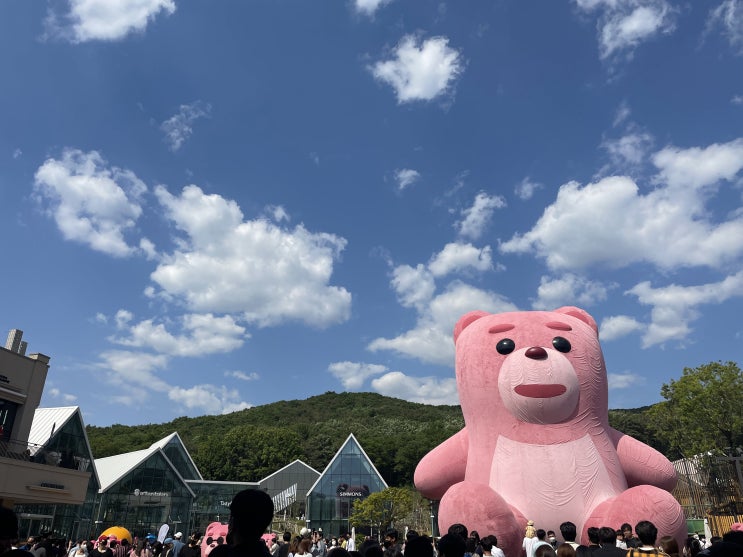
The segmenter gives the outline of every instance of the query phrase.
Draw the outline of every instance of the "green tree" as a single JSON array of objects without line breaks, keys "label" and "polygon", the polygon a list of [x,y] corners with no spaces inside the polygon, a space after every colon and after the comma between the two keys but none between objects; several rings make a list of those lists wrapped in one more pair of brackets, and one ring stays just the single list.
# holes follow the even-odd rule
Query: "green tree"
[{"label": "green tree", "polygon": [[665,401],[651,408],[649,414],[659,437],[668,443],[669,447],[685,457],[689,457],[710,451],[720,454],[730,454],[743,444],[743,374],[735,361],[707,363],[696,368],[684,368],[682,377],[662,386],[661,393]]},{"label": "green tree", "polygon": [[349,521],[352,526],[371,526],[379,531],[383,531],[392,526],[400,519],[410,515],[414,508],[416,500],[414,491],[406,488],[389,487],[379,492],[372,493],[364,499],[355,501]]}]

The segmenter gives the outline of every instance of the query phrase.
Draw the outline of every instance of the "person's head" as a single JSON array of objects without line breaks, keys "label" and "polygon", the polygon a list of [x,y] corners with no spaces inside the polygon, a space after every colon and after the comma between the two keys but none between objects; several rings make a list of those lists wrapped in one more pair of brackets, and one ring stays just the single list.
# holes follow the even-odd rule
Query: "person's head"
[{"label": "person's head", "polygon": [[598,532],[599,538],[599,542],[603,547],[603,545],[616,546],[616,532],[614,528],[610,527],[601,527]]},{"label": "person's head", "polygon": [[253,489],[247,489],[236,493],[230,505],[230,516],[228,524],[227,543],[232,545],[259,538],[272,521],[274,508],[271,497],[264,491]]},{"label": "person's head", "polygon": [[479,534],[476,530],[473,530],[469,533],[469,537],[475,539],[476,541],[476,543],[480,543],[481,540]]},{"label": "person's head", "polygon": [[534,553],[535,557],[556,557],[556,553],[552,546],[548,544],[545,544],[538,546]]},{"label": "person's head", "polygon": [[561,543],[557,548],[556,553],[557,557],[576,557],[576,550],[571,544],[567,543]]},{"label": "person's head", "polygon": [[536,530],[536,535],[537,539],[541,541],[545,541],[546,536],[546,532],[545,530],[540,528]]},{"label": "person's head", "polygon": [[282,538],[285,543],[289,543],[291,541],[292,537],[292,536],[291,532],[287,531],[286,530],[283,534]]},{"label": "person's head", "polygon": [[456,534],[448,533],[440,538],[438,545],[439,557],[463,557],[466,551],[465,538]]},{"label": "person's head", "polygon": [[389,547],[397,544],[399,536],[398,532],[395,528],[390,528],[385,531],[384,543],[385,547]]},{"label": "person's head", "polygon": [[298,552],[299,554],[303,554],[310,553],[310,549],[312,544],[310,539],[304,538],[300,541],[298,548]]},{"label": "person's head", "polygon": [[595,527],[589,527],[587,530],[587,535],[590,544],[595,545],[599,545],[599,528]]},{"label": "person's head", "polygon": [[737,530],[732,530],[722,535],[722,541],[728,543],[735,544],[743,546],[743,531]]},{"label": "person's head", "polygon": [[459,536],[465,540],[468,536],[468,530],[466,526],[460,523],[456,523],[451,525],[448,529],[447,533],[450,534]]},{"label": "person's head", "polygon": [[658,547],[666,553],[670,555],[679,555],[679,547],[677,541],[671,536],[662,536],[658,542]]},{"label": "person's head", "polygon": [[649,521],[641,521],[635,525],[635,532],[643,545],[655,546],[658,531],[655,525]]},{"label": "person's head", "polygon": [[468,537],[465,541],[466,553],[474,554],[476,551],[477,547],[477,543],[475,539],[471,537]]},{"label": "person's head", "polygon": [[568,521],[562,523],[559,528],[564,541],[569,542],[574,542],[576,538],[576,527],[574,523]]},{"label": "person's head", "polygon": [[480,542],[483,552],[490,553],[492,550],[493,546],[497,546],[497,537],[489,535],[481,539]]},{"label": "person's head", "polygon": [[621,542],[624,541],[624,535],[621,529],[617,529],[616,531],[615,529],[615,533],[617,541]]},{"label": "person's head", "polygon": [[623,533],[625,541],[626,540],[632,538],[633,529],[631,525],[628,523],[623,523],[620,528]]},{"label": "person's head", "polygon": [[547,533],[547,541],[551,542],[549,543],[554,543],[556,540],[556,536],[554,531],[550,530],[548,530]]},{"label": "person's head", "polygon": [[525,530],[525,537],[528,538],[532,538],[536,536],[536,530],[534,525],[534,521],[530,520],[527,523]]},{"label": "person's head", "polygon": [[418,537],[419,537],[419,535],[417,531],[410,529],[406,534],[406,546],[412,540]]},{"label": "person's head", "polygon": [[405,547],[405,557],[433,557],[433,547],[431,541],[431,539],[424,535],[422,536],[419,535],[407,540]]},{"label": "person's head", "polygon": [[383,550],[379,543],[374,539],[368,536],[361,545],[359,551],[363,557],[383,557]]}]

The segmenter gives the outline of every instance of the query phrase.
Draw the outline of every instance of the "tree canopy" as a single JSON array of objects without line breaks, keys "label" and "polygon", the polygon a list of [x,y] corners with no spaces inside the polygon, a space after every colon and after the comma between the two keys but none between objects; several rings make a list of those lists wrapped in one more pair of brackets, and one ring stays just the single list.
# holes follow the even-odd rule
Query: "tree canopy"
[{"label": "tree canopy", "polygon": [[710,451],[720,454],[734,454],[743,446],[743,374],[735,362],[713,362],[694,368],[685,368],[681,377],[662,386],[661,395],[665,400],[651,409],[650,414],[652,426],[670,449],[685,457],[689,457]]}]

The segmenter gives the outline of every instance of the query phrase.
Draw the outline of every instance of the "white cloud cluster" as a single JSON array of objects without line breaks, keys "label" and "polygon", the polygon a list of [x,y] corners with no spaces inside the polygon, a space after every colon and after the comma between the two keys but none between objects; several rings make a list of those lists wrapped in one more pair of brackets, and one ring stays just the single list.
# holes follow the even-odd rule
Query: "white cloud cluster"
[{"label": "white cloud cluster", "polygon": [[421,41],[413,35],[405,35],[394,50],[392,59],[378,62],[368,68],[376,79],[393,87],[399,103],[418,101],[430,101],[451,91],[454,83],[464,69],[461,53],[449,46],[449,40],[445,37],[434,37]]},{"label": "white cloud cluster", "polygon": [[455,378],[419,377],[414,377],[406,375],[398,371],[393,371],[373,380],[371,384],[373,390],[383,395],[402,399],[412,402],[434,405],[458,405],[459,401]]},{"label": "white cloud cluster", "polygon": [[177,250],[165,256],[150,277],[162,289],[158,294],[168,299],[182,299],[193,312],[238,314],[242,320],[263,327],[290,321],[299,321],[313,326],[322,327],[345,321],[350,315],[351,295],[346,289],[328,284],[333,270],[333,264],[347,243],[344,239],[331,234],[309,232],[301,224],[290,230],[281,228],[265,220],[243,221],[242,212],[235,202],[214,194],[208,195],[195,185],[184,187],[180,195],[175,196],[159,185],[154,191],[167,216],[186,237],[179,238]]},{"label": "white cloud cluster", "polygon": [[622,53],[631,58],[635,48],[644,42],[659,34],[672,32],[675,28],[674,11],[667,0],[575,0],[579,9],[588,12],[597,11],[601,12],[598,23],[598,35],[600,55],[601,59],[607,59]]},{"label": "white cloud cluster", "polygon": [[550,310],[566,305],[578,305],[582,307],[590,306],[607,298],[607,286],[570,273],[566,274],[558,278],[542,277],[537,291],[538,297],[532,304],[533,309]]},{"label": "white cloud cluster", "polygon": [[606,150],[613,164],[614,169],[622,169],[636,167],[643,163],[653,145],[653,139],[651,135],[645,132],[634,131],[615,139],[607,139],[602,142],[602,148]]},{"label": "white cloud cluster", "polygon": [[46,24],[51,27],[50,31],[56,35],[60,35],[78,43],[95,40],[113,41],[122,39],[132,32],[143,32],[149,23],[153,20],[162,12],[168,15],[173,14],[176,9],[175,0],[69,0],[70,12],[63,16],[64,24],[50,11]]},{"label": "white cloud cluster", "polygon": [[163,323],[156,323],[151,318],[135,324],[129,323],[133,316],[130,312],[121,309],[116,315],[116,321],[119,329],[125,330],[127,336],[110,337],[111,341],[122,346],[151,349],[160,354],[187,357],[230,352],[241,347],[247,335],[244,327],[237,324],[232,316],[227,315],[219,317],[209,314],[188,314],[180,317],[180,328],[186,334],[174,335],[168,331]]},{"label": "white cloud cluster", "polygon": [[177,384],[165,381],[156,371],[166,369],[169,362],[168,355],[120,350],[104,351],[100,356],[101,360],[96,367],[105,373],[109,383],[122,388],[126,393],[139,392],[139,396],[108,396],[112,400],[137,408],[151,400],[150,395],[166,395],[179,415],[195,410],[211,414],[227,413],[251,407],[252,405],[240,399],[238,391],[227,387],[208,384],[195,385],[187,388]]},{"label": "white cloud cluster", "polygon": [[542,188],[542,184],[531,180],[531,178],[527,176],[515,187],[514,192],[518,198],[524,201],[531,199],[536,191]]},{"label": "white cloud cluster", "polygon": [[260,379],[260,375],[255,372],[246,373],[242,371],[236,370],[225,372],[225,376],[235,378],[244,381],[254,381]]},{"label": "white cloud cluster", "polygon": [[471,244],[455,243],[448,243],[443,249],[432,258],[427,267],[435,277],[441,277],[454,272],[461,272],[471,269],[482,272],[493,269],[492,254],[491,247],[477,248]]},{"label": "white cloud cluster", "polygon": [[197,119],[210,116],[211,110],[211,106],[200,101],[196,101],[190,104],[181,105],[177,113],[162,123],[160,128],[165,135],[165,139],[170,148],[173,152],[178,151],[183,144],[193,134],[193,124]]},{"label": "white cloud cluster", "polygon": [[630,373],[608,373],[607,376],[609,389],[612,390],[625,389],[644,384],[645,380],[642,376]]},{"label": "white cloud cluster", "polygon": [[501,196],[493,196],[489,195],[484,192],[481,192],[476,195],[472,206],[462,211],[463,219],[456,224],[460,236],[476,239],[481,237],[490,221],[495,210],[506,206],[506,200]]},{"label": "white cloud cluster", "polygon": [[97,151],[84,152],[76,149],[65,149],[60,159],[48,158],[38,169],[35,175],[35,193],[53,217],[59,229],[66,239],[89,245],[93,249],[119,258],[137,253],[138,248],[126,242],[125,233],[132,230],[142,213],[142,196],[147,190],[145,185],[133,172],[115,167],[110,167]]},{"label": "white cloud cluster", "polygon": [[601,323],[600,328],[599,335],[602,340],[607,341],[618,339],[634,332],[644,330],[645,326],[633,317],[625,315],[618,315],[605,318]]},{"label": "white cloud cluster", "polygon": [[730,45],[739,55],[743,54],[743,2],[740,0],[725,0],[718,7],[711,9],[707,22],[707,32],[710,32],[713,28],[721,27],[724,35],[727,39]]},{"label": "white cloud cluster", "polygon": [[340,381],[344,389],[349,390],[357,390],[361,389],[366,379],[373,376],[382,374],[387,371],[386,367],[382,365],[361,363],[346,361],[332,363],[328,366],[328,370],[334,377]]},{"label": "white cloud cluster", "polygon": [[370,17],[372,17],[376,12],[379,9],[383,6],[391,2],[391,0],[354,0],[354,5],[356,12],[364,15]]},{"label": "white cloud cluster", "polygon": [[396,170],[394,174],[395,179],[398,185],[400,192],[420,179],[420,174],[417,170],[405,168]]},{"label": "white cloud cluster", "polygon": [[530,231],[516,235],[499,246],[504,253],[536,252],[552,270],[579,270],[595,265],[619,268],[638,262],[647,262],[665,270],[685,266],[719,267],[743,254],[743,217],[735,214],[723,222],[714,222],[710,214],[703,209],[721,180],[732,181],[743,167],[743,140],[737,140],[726,144],[715,144],[705,148],[680,149],[668,147],[655,154],[652,159],[659,171],[654,180],[658,187],[644,195],[635,183],[631,178],[612,176],[582,187],[576,182],[567,183],[560,188],[555,202],[546,208],[542,216]]}]

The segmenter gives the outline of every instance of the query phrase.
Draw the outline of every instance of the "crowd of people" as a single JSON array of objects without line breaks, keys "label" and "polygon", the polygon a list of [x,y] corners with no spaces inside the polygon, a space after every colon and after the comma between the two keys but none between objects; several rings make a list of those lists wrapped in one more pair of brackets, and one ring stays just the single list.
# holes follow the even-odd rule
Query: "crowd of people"
[{"label": "crowd of people", "polygon": [[[559,526],[560,540],[555,531],[537,528],[531,520],[527,522],[520,555],[506,555],[498,546],[497,535],[489,534],[482,537],[462,524],[453,524],[439,540],[408,530],[402,540],[398,530],[387,529],[383,543],[368,537],[358,547],[350,534],[326,539],[321,531],[301,530],[298,536],[286,531],[279,540],[276,534],[265,535],[273,518],[273,501],[264,491],[248,489],[240,492],[232,499],[226,539],[211,549],[208,557],[651,557],[743,557],[743,524],[736,523],[727,534],[703,542],[697,535],[690,535],[681,548],[675,539],[669,536],[658,537],[658,530],[651,521],[639,521],[634,527],[626,522],[617,529],[608,526],[587,528],[588,545],[578,543],[575,523],[567,521]],[[23,543],[18,541],[18,520],[13,510],[0,507],[0,557],[202,557],[201,534],[194,532],[185,543],[180,532],[159,542],[153,534],[131,544],[128,539],[119,540],[112,536],[101,536],[96,541],[82,540],[69,544],[43,536],[31,536]]]}]

